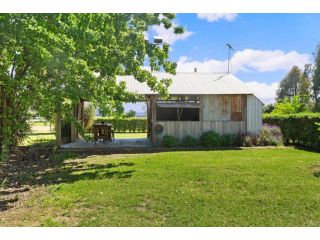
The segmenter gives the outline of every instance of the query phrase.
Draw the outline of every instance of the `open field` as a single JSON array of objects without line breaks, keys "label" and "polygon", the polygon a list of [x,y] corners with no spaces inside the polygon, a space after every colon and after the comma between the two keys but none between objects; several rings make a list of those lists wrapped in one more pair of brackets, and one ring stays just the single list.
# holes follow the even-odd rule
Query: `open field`
[{"label": "open field", "polygon": [[320,154],[291,148],[259,149],[207,151],[187,151],[144,154],[125,154],[95,155],[89,154],[77,155],[65,152],[48,156],[40,152],[20,162],[26,167],[7,169],[9,174],[8,184],[18,182],[18,187],[12,186],[1,191],[4,198],[0,215],[0,226],[320,226]]}]

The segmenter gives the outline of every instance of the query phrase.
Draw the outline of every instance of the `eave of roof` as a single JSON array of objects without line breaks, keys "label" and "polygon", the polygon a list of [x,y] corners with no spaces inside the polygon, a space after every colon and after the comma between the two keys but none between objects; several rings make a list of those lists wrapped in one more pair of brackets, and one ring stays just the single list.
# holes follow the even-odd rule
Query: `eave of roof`
[{"label": "eave of roof", "polygon": [[[166,78],[172,79],[172,83],[168,89],[170,95],[203,95],[226,94],[253,94],[253,92],[247,85],[231,74],[215,73],[178,73],[175,75],[164,73],[156,72],[152,74],[160,80]],[[142,83],[138,81],[132,76],[118,76],[117,79],[118,82],[125,82],[128,91],[138,94],[145,95],[157,95],[157,93],[151,90],[145,82]]]}]

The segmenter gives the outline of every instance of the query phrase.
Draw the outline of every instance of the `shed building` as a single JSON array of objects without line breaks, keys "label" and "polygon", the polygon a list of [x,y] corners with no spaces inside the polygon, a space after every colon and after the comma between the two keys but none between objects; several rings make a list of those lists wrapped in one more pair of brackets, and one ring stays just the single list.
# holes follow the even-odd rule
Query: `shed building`
[{"label": "shed building", "polygon": [[148,135],[154,145],[160,145],[163,136],[168,135],[180,138],[189,135],[199,138],[203,132],[212,130],[220,134],[237,134],[242,133],[257,134],[262,126],[262,113],[263,103],[253,94],[252,90],[247,87],[247,85],[231,74],[203,73],[177,73],[175,76],[167,73],[152,73],[159,79],[169,78],[173,80],[168,90],[169,94],[169,99],[163,99],[150,89],[146,83],[142,83],[138,81],[132,76],[117,76],[117,82],[125,82],[128,91],[145,96],[147,103]]},{"label": "shed building", "polygon": [[[177,73],[175,76],[167,73],[152,73],[160,80],[166,78],[172,79],[172,84],[168,87],[169,98],[161,98],[157,93],[152,91],[146,83],[141,83],[132,76],[117,76],[117,83],[125,82],[128,91],[134,93],[144,96],[147,104],[147,121],[148,137],[155,146],[160,145],[162,141],[163,136],[168,135],[182,139],[186,134],[198,138],[206,131],[212,130],[220,134],[257,134],[262,126],[262,112],[263,104],[246,85],[232,74],[202,73],[194,73]],[[79,138],[79,134],[75,126],[71,125],[70,135],[65,138],[61,137],[61,116],[57,116],[57,133],[57,143],[59,147],[61,143],[74,142]],[[83,122],[84,102],[82,99],[79,104],[75,106],[73,115],[79,120],[79,124]]]}]

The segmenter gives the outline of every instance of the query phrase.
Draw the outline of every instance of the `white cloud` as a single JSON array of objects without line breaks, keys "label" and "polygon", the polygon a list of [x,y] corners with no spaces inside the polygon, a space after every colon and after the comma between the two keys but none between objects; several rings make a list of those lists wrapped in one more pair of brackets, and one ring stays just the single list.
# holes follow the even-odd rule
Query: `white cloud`
[{"label": "white cloud", "polygon": [[268,51],[256,50],[250,49],[246,49],[242,51],[236,52],[232,58],[233,65],[236,71],[242,70],[245,71],[250,71],[251,69],[256,70],[260,72],[264,72],[280,70],[289,70],[293,65],[297,65],[298,67],[303,68],[305,63],[310,63],[312,56],[308,54],[301,54],[295,51],[291,51],[287,53],[280,50]]},{"label": "white cloud", "polygon": [[197,67],[198,72],[226,72],[226,70],[227,62],[225,61],[213,60],[215,59],[200,61],[193,61],[187,57],[185,56],[181,56],[177,63],[177,72],[193,72],[195,67],[196,69]]},{"label": "white cloud", "polygon": [[144,38],[145,40],[149,40],[149,35],[147,31],[144,31],[143,34],[144,34]]},{"label": "white cloud", "polygon": [[[261,50],[245,49],[245,50],[236,52],[231,60],[231,73],[244,72],[270,72],[280,70],[289,71],[294,64],[301,68],[306,64],[311,62],[312,56],[308,54],[302,54],[295,51],[285,52],[278,50],[271,51],[269,50],[265,51]],[[227,60],[206,59],[202,61],[195,61],[185,56],[181,56],[177,64],[177,72],[193,72],[196,67],[198,72],[227,72]],[[255,81],[245,83],[254,91],[258,98],[266,104],[274,102],[276,95],[276,91],[278,87],[278,82],[269,85],[265,83],[262,83]]]},{"label": "white cloud", "polygon": [[[286,53],[280,50],[267,50],[263,51],[263,50],[246,49],[241,51],[236,52],[231,59],[231,72],[235,73],[240,71],[247,72],[253,71],[264,72],[268,72],[280,70],[284,70],[288,71],[293,65],[297,65],[298,67],[303,68],[305,63],[311,63],[312,56],[308,54],[301,54],[295,51],[291,51]],[[227,60],[218,60],[212,59],[200,61],[193,61],[183,55],[178,61],[177,72],[192,72],[195,67],[198,69],[198,72],[226,72],[228,63],[227,64]]]},{"label": "white cloud", "polygon": [[[193,32],[188,31],[185,29],[184,33],[180,34],[175,34],[173,28],[167,29],[161,24],[162,25],[157,26],[153,26],[152,28],[157,34],[157,35],[162,37],[164,42],[169,44],[171,45],[175,43],[176,41],[180,40],[184,40],[193,34]],[[175,26],[178,24],[174,23],[173,22],[173,26]]]},{"label": "white cloud", "polygon": [[255,81],[250,81],[252,82],[247,82],[246,84],[262,102],[266,104],[273,103],[275,102],[276,92],[276,91],[278,88],[278,83],[273,83],[269,85],[268,84]]},{"label": "white cloud", "polygon": [[225,20],[230,22],[231,21],[235,20],[238,15],[239,14],[233,13],[198,13],[197,15],[199,19],[204,19],[210,22],[218,21],[221,20]]}]

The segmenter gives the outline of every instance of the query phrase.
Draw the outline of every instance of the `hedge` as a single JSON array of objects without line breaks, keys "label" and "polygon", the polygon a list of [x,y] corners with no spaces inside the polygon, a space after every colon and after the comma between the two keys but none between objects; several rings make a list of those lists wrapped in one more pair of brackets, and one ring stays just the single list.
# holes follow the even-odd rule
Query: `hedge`
[{"label": "hedge", "polygon": [[279,126],[283,135],[284,142],[287,144],[291,144],[309,147],[320,147],[320,132],[316,123],[320,121],[320,113],[298,113],[296,114],[263,114],[263,123],[273,125]]},{"label": "hedge", "polygon": [[136,132],[143,133],[147,131],[147,119],[145,118],[111,118],[103,117],[99,117],[95,119],[95,123],[100,123],[103,121],[107,123],[111,123],[114,130],[114,132],[120,133],[127,132],[131,132],[135,133]]}]

